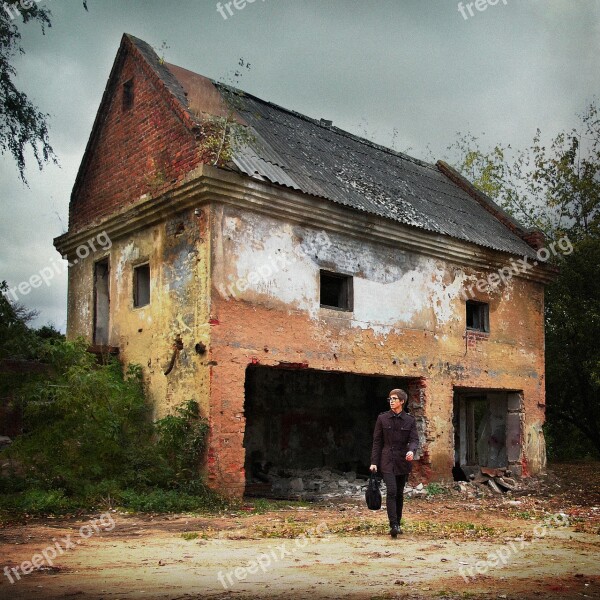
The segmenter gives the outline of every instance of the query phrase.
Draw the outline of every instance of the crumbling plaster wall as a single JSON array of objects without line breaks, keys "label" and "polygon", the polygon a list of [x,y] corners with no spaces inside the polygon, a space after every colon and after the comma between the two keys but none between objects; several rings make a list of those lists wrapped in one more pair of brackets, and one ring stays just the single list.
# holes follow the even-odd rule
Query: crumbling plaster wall
[{"label": "crumbling plaster wall", "polygon": [[[544,418],[543,285],[515,278],[495,292],[481,293],[475,290],[475,299],[490,302],[490,336],[465,336],[465,301],[460,292],[483,274],[444,260],[419,255],[391,245],[386,246],[330,231],[321,231],[221,205],[212,206],[212,280],[211,407],[213,425],[209,473],[215,484],[240,494],[243,487],[244,378],[247,364],[273,365],[303,363],[314,369],[421,378],[426,424],[426,445],[419,467],[427,477],[450,478],[453,464],[452,398],[454,386],[522,391],[525,405],[524,432],[539,431]],[[354,309],[353,314],[319,307],[319,272],[320,268],[354,275]],[[530,471],[541,469],[539,433],[524,440],[524,457]]]},{"label": "crumbling plaster wall", "polygon": [[[203,343],[207,348],[210,342],[208,274],[210,254],[205,211],[188,210],[172,216],[165,221],[139,230],[122,238],[112,239],[112,246],[109,251],[91,256],[71,267],[69,273],[68,337],[72,339],[81,336],[91,341],[93,337],[94,291],[94,262],[108,256],[110,267],[110,332],[109,345],[119,347],[121,359],[126,363],[136,363],[142,365],[149,399],[152,403],[155,418],[161,417],[186,400],[193,399],[199,402],[203,414],[209,415],[210,388],[207,352],[196,353],[196,344]],[[135,309],[133,303],[133,273],[135,266],[148,262],[150,266],[150,304]],[[164,374],[170,363],[177,340],[181,340],[182,349],[176,355],[173,369],[169,375]]]}]

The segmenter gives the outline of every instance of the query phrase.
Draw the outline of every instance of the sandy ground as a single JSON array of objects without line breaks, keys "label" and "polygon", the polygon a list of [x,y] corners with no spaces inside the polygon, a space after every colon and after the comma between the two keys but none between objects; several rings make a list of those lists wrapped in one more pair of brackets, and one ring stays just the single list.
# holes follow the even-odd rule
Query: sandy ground
[{"label": "sandy ground", "polygon": [[[528,490],[505,496],[473,497],[457,492],[406,501],[404,534],[394,541],[387,534],[385,511],[369,512],[361,501],[341,501],[307,505],[285,504],[258,515],[251,500],[237,510],[219,515],[129,515],[111,512],[110,517],[97,515],[67,519],[48,519],[6,524],[0,530],[0,569],[11,568],[12,584],[4,572],[0,574],[0,599],[50,598],[123,599],[156,598],[173,600],[187,598],[372,598],[600,598],[600,463],[584,465],[560,465]],[[42,568],[23,573],[37,553]]]}]

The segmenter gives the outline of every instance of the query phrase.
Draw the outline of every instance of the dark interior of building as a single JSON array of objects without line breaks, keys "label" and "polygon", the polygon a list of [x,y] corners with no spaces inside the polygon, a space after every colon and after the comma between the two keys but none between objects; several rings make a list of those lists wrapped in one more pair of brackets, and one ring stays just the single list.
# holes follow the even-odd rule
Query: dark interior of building
[{"label": "dark interior of building", "polygon": [[311,370],[307,369],[249,366],[246,371],[245,394],[245,410],[246,424],[244,442],[246,453],[246,482],[269,481],[269,472],[285,476],[286,470],[321,468],[340,473],[351,472],[361,475],[368,475],[374,425],[379,413],[390,408],[387,399],[389,391],[395,387],[407,388],[408,379]]},{"label": "dark interior of building", "polygon": [[[457,389],[454,396],[453,419],[455,450],[455,465],[453,470],[454,480],[467,480],[469,476],[478,472],[480,468],[504,468],[508,467],[507,439],[520,438],[520,423],[518,412],[520,405],[520,393],[489,390],[463,390]],[[509,418],[509,404],[518,418]]]}]

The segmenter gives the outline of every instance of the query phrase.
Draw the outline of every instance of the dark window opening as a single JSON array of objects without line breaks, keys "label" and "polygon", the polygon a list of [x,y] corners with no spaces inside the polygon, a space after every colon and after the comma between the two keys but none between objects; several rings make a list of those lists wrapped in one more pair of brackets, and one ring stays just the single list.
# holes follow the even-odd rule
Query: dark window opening
[{"label": "dark window opening", "polygon": [[352,284],[353,280],[352,276],[329,272],[320,270],[320,305],[324,307],[347,311],[353,311],[353,288]]},{"label": "dark window opening", "polygon": [[108,345],[109,337],[109,322],[110,308],[109,285],[109,260],[105,259],[94,264],[94,330],[93,334],[94,344],[103,346]]},{"label": "dark window opening", "polygon": [[133,79],[131,79],[123,84],[123,110],[129,110],[133,105],[134,100],[134,96]]},{"label": "dark window opening", "polygon": [[150,304],[150,268],[149,264],[144,264],[134,268],[134,286],[133,288],[134,292],[133,297],[134,307],[141,307]]},{"label": "dark window opening", "polygon": [[466,301],[466,321],[467,329],[477,331],[489,333],[489,305],[485,303],[473,301]]}]

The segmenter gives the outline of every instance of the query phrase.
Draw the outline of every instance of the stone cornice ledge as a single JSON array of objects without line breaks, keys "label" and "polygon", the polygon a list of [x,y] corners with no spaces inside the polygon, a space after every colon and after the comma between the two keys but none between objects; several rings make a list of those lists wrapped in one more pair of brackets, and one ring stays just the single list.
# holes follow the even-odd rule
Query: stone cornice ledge
[{"label": "stone cornice ledge", "polygon": [[[339,233],[432,257],[445,259],[460,265],[495,271],[510,264],[510,259],[515,256],[412,227],[316,197],[203,164],[191,173],[178,187],[160,196],[144,198],[85,230],[66,233],[54,239],[54,245],[61,254],[71,257],[77,248],[104,231],[113,241],[165,220],[178,212],[212,203],[220,203],[242,208],[302,225]],[[554,268],[541,264],[515,276],[544,283],[550,282],[555,276]]]}]

